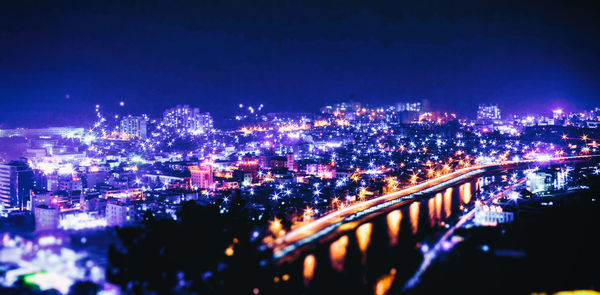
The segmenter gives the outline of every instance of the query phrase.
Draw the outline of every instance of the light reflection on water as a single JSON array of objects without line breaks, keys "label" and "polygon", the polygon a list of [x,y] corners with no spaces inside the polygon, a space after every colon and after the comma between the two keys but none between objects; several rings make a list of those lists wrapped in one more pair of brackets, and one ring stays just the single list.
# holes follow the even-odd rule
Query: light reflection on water
[{"label": "light reflection on water", "polygon": [[372,225],[371,223],[367,223],[358,227],[356,231],[357,240],[359,248],[362,254],[362,259],[363,265],[366,261],[366,252],[369,245],[371,236],[372,229]]},{"label": "light reflection on water", "polygon": [[428,215],[431,228],[437,225],[438,225],[441,220],[442,199],[442,195],[443,194],[439,193],[434,196],[428,200]]},{"label": "light reflection on water", "polygon": [[453,188],[449,187],[451,188],[446,189],[446,190],[444,193],[443,204],[444,202],[444,213],[445,213],[444,217],[446,218],[450,217],[450,216],[452,212],[452,196]]},{"label": "light reflection on water", "polygon": [[[461,211],[463,206],[470,204],[474,198],[471,188],[480,186],[483,180],[479,178],[474,184],[467,182],[455,187],[451,187],[419,201],[414,201],[408,205],[407,211],[403,213],[401,208],[396,209],[384,215],[388,239],[390,247],[399,246],[402,242],[400,238],[403,230],[413,235],[422,234],[444,223],[449,218],[454,214]],[[350,271],[359,265],[369,268],[371,263],[377,263],[382,258],[377,255],[373,255],[367,260],[368,250],[373,247],[380,247],[378,243],[374,243],[374,226],[379,223],[367,222],[355,228],[356,246],[348,246],[355,244],[349,242],[353,235],[343,235],[329,245],[329,256],[332,268],[336,273]],[[384,275],[369,282],[363,276],[364,284],[372,284],[375,294],[386,294],[396,278],[396,269],[392,268],[389,274]],[[307,285],[313,280],[316,267],[316,257],[311,255],[305,257],[303,270],[304,284]],[[354,250],[347,247],[357,247],[361,257],[361,261],[346,261],[349,253]],[[408,214],[408,221],[411,227],[402,228],[402,220],[404,214]],[[419,218],[428,218],[428,221],[419,222]],[[374,253],[378,253],[376,249],[372,249]],[[428,208],[420,208],[425,205]],[[345,267],[350,267],[347,271]]]},{"label": "light reflection on water", "polygon": [[441,193],[437,193],[435,197],[435,211],[436,221],[438,224],[441,220],[442,200],[442,195]]},{"label": "light reflection on water", "polygon": [[303,265],[303,274],[304,284],[307,285],[311,282],[314,276],[314,272],[316,267],[316,259],[314,255],[310,254],[305,257]]},{"label": "light reflection on water", "polygon": [[430,225],[432,227],[436,225],[435,210],[435,202],[434,198],[430,198],[428,201],[428,214]]},{"label": "light reflection on water", "polygon": [[412,233],[415,234],[418,232],[419,218],[419,212],[420,204],[417,200],[410,205],[409,209],[410,221],[412,229]]},{"label": "light reflection on water", "polygon": [[389,290],[390,289],[395,278],[396,273],[396,269],[392,268],[388,274],[386,274],[379,279],[376,284],[374,290],[374,294],[377,295],[385,295]]},{"label": "light reflection on water", "polygon": [[[308,255],[293,266],[298,266],[303,262],[303,271],[304,285],[315,290],[328,290],[333,280],[336,287],[342,285],[343,294],[364,293],[385,294],[399,292],[398,288],[409,279],[415,269],[419,267],[424,257],[421,250],[431,246],[430,242],[446,229],[438,228],[446,222],[452,223],[456,221],[453,217],[464,210],[470,210],[480,195],[487,196],[488,192],[498,186],[504,179],[501,175],[497,177],[480,177],[458,185],[428,194],[399,205],[388,212],[383,211],[368,220],[353,220],[352,226],[340,231],[343,235],[329,245],[319,246],[315,249],[314,255]],[[320,262],[317,269],[316,257],[324,261],[330,256],[331,269],[328,262]],[[356,236],[348,232],[354,229]],[[300,272],[300,266],[295,271]],[[427,219],[419,222],[420,218]],[[349,241],[356,237],[356,241]],[[386,226],[385,230],[381,227]]]},{"label": "light reflection on water", "polygon": [[459,187],[459,194],[460,200],[462,205],[466,205],[470,203],[472,194],[471,193],[471,184],[472,183],[468,182]]},{"label": "light reflection on water", "polygon": [[333,269],[339,272],[343,271],[346,253],[346,248],[349,240],[348,236],[344,235],[330,245],[330,255],[331,265]]},{"label": "light reflection on water", "polygon": [[398,241],[398,236],[400,228],[400,226],[402,218],[402,214],[400,210],[395,210],[389,213],[388,213],[386,218],[387,220],[388,231],[389,239],[390,246],[393,246],[397,245]]}]

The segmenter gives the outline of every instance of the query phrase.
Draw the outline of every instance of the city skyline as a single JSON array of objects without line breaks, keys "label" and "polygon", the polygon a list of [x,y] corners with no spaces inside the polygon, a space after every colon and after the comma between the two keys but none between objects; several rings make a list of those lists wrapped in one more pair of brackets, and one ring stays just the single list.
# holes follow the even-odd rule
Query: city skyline
[{"label": "city skyline", "polygon": [[[142,120],[146,122],[161,120],[166,112],[181,106],[192,108],[211,118],[211,126],[221,129],[234,129],[246,123],[238,121],[240,117],[245,118],[251,115],[256,115],[255,120],[264,119],[267,114],[279,114],[287,116],[299,116],[306,115],[310,117],[319,117],[319,110],[334,105],[357,103],[372,109],[382,109],[393,107],[398,112],[405,112],[399,106],[403,104],[416,104],[420,106],[424,103],[428,105],[429,111],[422,109],[416,111],[422,113],[432,111],[458,114],[458,118],[467,120],[479,118],[482,107],[493,107],[503,116],[494,119],[509,121],[530,116],[543,118],[555,116],[557,112],[566,115],[579,115],[584,114],[588,111],[594,111],[594,106],[588,109],[568,107],[558,104],[541,110],[523,111],[510,113],[503,109],[499,103],[477,103],[469,106],[474,110],[469,113],[458,112],[436,106],[431,106],[428,99],[413,99],[399,100],[389,104],[372,105],[357,99],[352,99],[322,106],[318,108],[301,112],[295,110],[282,112],[266,107],[262,104],[256,105],[248,105],[240,103],[227,108],[227,117],[221,116],[222,111],[211,112],[205,109],[201,109],[193,105],[183,104],[171,105],[164,110],[151,113],[136,111],[131,108],[127,109],[125,101],[121,100],[116,103],[117,107],[108,107],[114,111],[106,113],[106,108],[99,104],[95,105],[94,111],[89,110],[90,115],[74,115],[79,121],[68,122],[52,120],[47,124],[39,120],[33,125],[23,124],[23,121],[11,125],[0,121],[0,130],[53,128],[74,127],[83,127],[93,123],[101,112],[110,119],[122,125],[124,120],[131,119]],[[213,118],[212,114],[216,114],[217,118]]]},{"label": "city skyline", "polygon": [[600,252],[594,239],[600,227],[600,11],[589,1],[453,1],[267,0],[166,1],[160,0],[24,0],[3,4],[0,10],[0,206],[0,294],[120,295],[125,294],[376,294],[600,294]]}]

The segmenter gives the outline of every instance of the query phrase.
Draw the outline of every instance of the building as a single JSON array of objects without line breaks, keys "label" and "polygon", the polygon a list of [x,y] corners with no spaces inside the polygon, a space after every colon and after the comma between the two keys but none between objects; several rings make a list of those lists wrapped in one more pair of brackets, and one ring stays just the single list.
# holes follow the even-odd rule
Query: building
[{"label": "building", "polygon": [[478,108],[477,117],[477,119],[482,120],[500,120],[501,118],[500,110],[498,106],[496,105],[492,105],[480,104]]},{"label": "building", "polygon": [[275,156],[270,158],[269,163],[270,163],[269,167],[277,169],[278,168],[285,168],[287,165],[287,161],[288,161],[287,157],[279,156]]},{"label": "building", "polygon": [[33,187],[34,179],[34,174],[31,168],[24,161],[13,161],[7,164],[0,165],[0,201],[5,208],[17,208],[21,209],[26,207],[27,203],[30,199],[31,191]]},{"label": "building", "polygon": [[535,172],[527,173],[526,186],[527,184],[527,189],[533,193],[537,193],[547,191],[552,189],[554,182],[554,178],[555,178],[553,174],[540,171]]},{"label": "building", "polygon": [[135,213],[134,206],[130,204],[108,203],[106,206],[106,218],[108,226],[123,226],[129,224],[133,222],[135,218]]},{"label": "building", "polygon": [[201,166],[190,166],[189,168],[191,176],[191,183],[192,187],[196,188],[205,189],[209,189],[213,187],[213,172],[212,165],[205,165]]},{"label": "building", "polygon": [[552,111],[553,115],[553,119],[556,120],[560,120],[564,118],[565,116],[562,109],[556,109]]},{"label": "building", "polygon": [[74,191],[82,191],[82,182],[81,178],[76,176],[68,175],[58,173],[54,173],[47,176],[47,190],[52,192],[61,191],[65,191],[69,192]]},{"label": "building", "polygon": [[200,113],[199,118],[199,125],[201,126],[203,133],[211,133],[214,127],[214,123],[211,115],[207,112],[203,113]]},{"label": "building", "polygon": [[36,231],[53,230],[57,229],[59,224],[59,209],[56,207],[47,206],[42,204],[43,205],[38,205],[34,207],[35,227]]},{"label": "building", "polygon": [[125,134],[131,138],[143,139],[144,140],[146,139],[147,135],[146,119],[141,116],[127,116],[122,119],[120,123],[120,130],[122,134]]},{"label": "building", "polygon": [[96,171],[91,171],[86,174],[85,175],[86,183],[88,188],[92,188],[99,184],[104,183],[108,177],[108,171],[100,170],[94,170]]},{"label": "building", "polygon": [[160,173],[152,174],[144,174],[142,178],[144,182],[150,183],[153,187],[161,186],[168,187],[173,184],[190,183],[190,175],[185,171],[182,173],[176,173],[171,170],[171,174],[158,174]]},{"label": "building", "polygon": [[395,108],[391,109],[397,111],[387,120],[392,121],[396,121],[399,123],[407,124],[419,121],[419,116],[424,110],[424,103],[416,101],[411,102],[405,102],[397,103]]},{"label": "building", "polygon": [[500,206],[494,206],[496,205],[489,206],[481,204],[482,203],[478,201],[476,205],[476,210],[474,219],[474,223],[479,226],[495,226],[501,224],[510,223],[514,221],[514,213],[510,212],[504,212]]},{"label": "building", "polygon": [[294,154],[292,153],[288,153],[286,156],[286,161],[287,159],[286,166],[289,171],[297,171],[297,166],[295,162],[294,161]]},{"label": "building", "polygon": [[422,103],[420,102],[403,102],[401,103],[397,103],[396,107],[396,111],[401,112],[421,112],[422,110]]},{"label": "building", "polygon": [[183,133],[199,134],[210,133],[213,128],[213,120],[209,113],[201,113],[198,108],[192,108],[187,105],[179,105],[173,108],[167,109],[163,114],[163,125],[179,130]]},{"label": "building", "polygon": [[[252,178],[255,182],[258,178],[259,163],[254,157],[250,156],[244,156],[240,162],[238,164],[238,169],[244,173],[249,173]],[[265,163],[266,161],[266,156],[265,158]]]},{"label": "building", "polygon": [[39,191],[33,190],[31,194],[31,197],[27,209],[33,212],[34,212],[35,208],[40,205],[43,205],[51,207],[58,207],[57,205],[57,201],[53,201],[53,196],[51,192],[47,191]]},{"label": "building", "polygon": [[325,179],[329,179],[336,178],[336,170],[334,166],[329,164],[321,163],[317,164],[313,163],[311,164],[307,164],[306,169],[306,173],[310,175],[314,175]]},{"label": "building", "polygon": [[86,212],[101,213],[105,212],[106,208],[108,202],[107,199],[101,198],[96,195],[81,195],[85,199],[82,201],[80,201],[81,206],[81,210]]},{"label": "building", "polygon": [[27,129],[23,128],[11,129],[6,129],[0,130],[0,137],[11,137],[15,136],[30,137],[37,137],[58,136],[67,138],[76,137],[82,138],[84,134],[84,128],[64,127],[48,127],[50,128],[38,129]]}]

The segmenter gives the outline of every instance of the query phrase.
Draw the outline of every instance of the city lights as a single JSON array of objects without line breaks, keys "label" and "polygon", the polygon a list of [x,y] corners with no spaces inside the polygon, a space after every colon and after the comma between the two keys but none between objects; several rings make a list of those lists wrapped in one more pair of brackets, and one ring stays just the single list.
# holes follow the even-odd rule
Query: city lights
[{"label": "city lights", "polygon": [[592,239],[600,229],[594,221],[600,214],[600,111],[597,92],[600,31],[596,27],[600,13],[585,1],[549,3],[414,3],[410,4],[339,1],[332,3],[265,3],[253,1],[159,4],[151,0],[132,3],[124,1],[61,3],[16,3],[0,9],[1,29],[3,115],[0,119],[0,294],[323,294],[535,294],[598,287],[600,259]]}]

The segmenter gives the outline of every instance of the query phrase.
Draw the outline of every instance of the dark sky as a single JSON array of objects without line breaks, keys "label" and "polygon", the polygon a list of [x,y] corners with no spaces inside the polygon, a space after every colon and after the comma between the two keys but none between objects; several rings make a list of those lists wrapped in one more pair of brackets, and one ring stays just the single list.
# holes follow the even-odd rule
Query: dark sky
[{"label": "dark sky", "polygon": [[82,125],[93,118],[94,106],[98,103],[110,111],[118,109],[118,101],[126,101],[122,112],[134,114],[147,113],[155,116],[174,104],[190,104],[215,114],[218,119],[231,114],[239,103],[254,104],[264,103],[267,111],[315,111],[324,104],[343,101],[353,97],[375,106],[413,98],[428,98],[435,108],[472,116],[479,102],[497,102],[505,112],[546,111],[557,105],[575,110],[600,105],[600,13],[591,1],[412,1],[408,4],[345,0],[341,1],[163,1],[10,1],[18,4],[0,4],[0,122],[4,126]]}]

